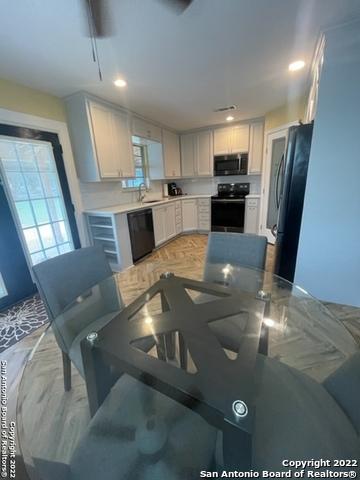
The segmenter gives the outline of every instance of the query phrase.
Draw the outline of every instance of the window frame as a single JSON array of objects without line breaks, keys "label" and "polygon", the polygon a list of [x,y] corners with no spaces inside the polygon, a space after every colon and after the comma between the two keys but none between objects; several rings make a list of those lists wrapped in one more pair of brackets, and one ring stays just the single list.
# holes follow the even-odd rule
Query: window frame
[{"label": "window frame", "polygon": [[138,190],[139,186],[127,186],[127,182],[136,180],[137,179],[143,178],[143,182],[148,188],[149,184],[149,170],[148,161],[147,146],[143,144],[136,142],[132,142],[133,155],[132,156],[135,166],[135,171],[137,167],[135,163],[135,159],[140,157],[134,153],[134,147],[140,147],[142,154],[141,156],[142,160],[142,165],[143,177],[136,177],[136,176],[126,179],[122,179],[122,189],[126,192],[134,191]]}]

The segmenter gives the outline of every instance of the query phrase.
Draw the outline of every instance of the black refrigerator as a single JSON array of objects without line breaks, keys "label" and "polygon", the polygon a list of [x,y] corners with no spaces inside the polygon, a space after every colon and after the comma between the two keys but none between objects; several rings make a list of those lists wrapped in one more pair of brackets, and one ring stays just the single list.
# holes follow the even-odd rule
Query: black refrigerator
[{"label": "black refrigerator", "polygon": [[[280,197],[280,202],[276,230],[275,253],[274,273],[292,282],[294,278],[302,216],[311,144],[313,129],[313,123],[290,127],[289,131],[287,144],[284,157],[284,164],[282,168],[283,178]],[[277,174],[281,176],[281,168]]]}]

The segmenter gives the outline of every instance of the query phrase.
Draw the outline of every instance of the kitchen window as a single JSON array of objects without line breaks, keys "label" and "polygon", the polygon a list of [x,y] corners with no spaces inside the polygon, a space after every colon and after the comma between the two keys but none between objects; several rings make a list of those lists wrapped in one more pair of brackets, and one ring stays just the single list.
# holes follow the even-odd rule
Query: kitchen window
[{"label": "kitchen window", "polygon": [[148,184],[148,172],[147,163],[146,146],[135,143],[133,145],[133,157],[135,165],[135,178],[124,180],[122,182],[122,187],[125,189],[133,189],[138,188],[141,183]]}]

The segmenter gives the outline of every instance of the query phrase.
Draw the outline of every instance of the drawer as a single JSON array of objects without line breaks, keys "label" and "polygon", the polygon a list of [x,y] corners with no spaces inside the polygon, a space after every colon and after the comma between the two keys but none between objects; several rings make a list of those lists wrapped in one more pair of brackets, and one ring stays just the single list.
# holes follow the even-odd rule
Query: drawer
[{"label": "drawer", "polygon": [[209,213],[210,211],[210,210],[209,206],[199,206],[198,209],[199,212]]},{"label": "drawer", "polygon": [[207,206],[209,209],[210,205],[210,200],[208,199],[198,199],[198,202],[199,206]]},{"label": "drawer", "polygon": [[249,199],[247,200],[246,201],[246,205],[249,206],[257,206],[258,204],[258,199]]},{"label": "drawer", "polygon": [[199,213],[198,217],[199,219],[199,221],[208,221],[210,220],[210,216],[209,213]]}]

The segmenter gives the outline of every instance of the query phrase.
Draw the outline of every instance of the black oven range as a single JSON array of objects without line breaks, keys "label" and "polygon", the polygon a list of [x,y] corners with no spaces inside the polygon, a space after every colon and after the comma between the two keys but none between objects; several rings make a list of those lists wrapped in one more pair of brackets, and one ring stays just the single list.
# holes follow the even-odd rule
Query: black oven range
[{"label": "black oven range", "polygon": [[224,232],[236,232],[243,233],[244,229],[245,205],[245,197],[249,194],[250,188],[250,183],[219,183],[217,189],[218,194],[211,197],[211,231]]}]

